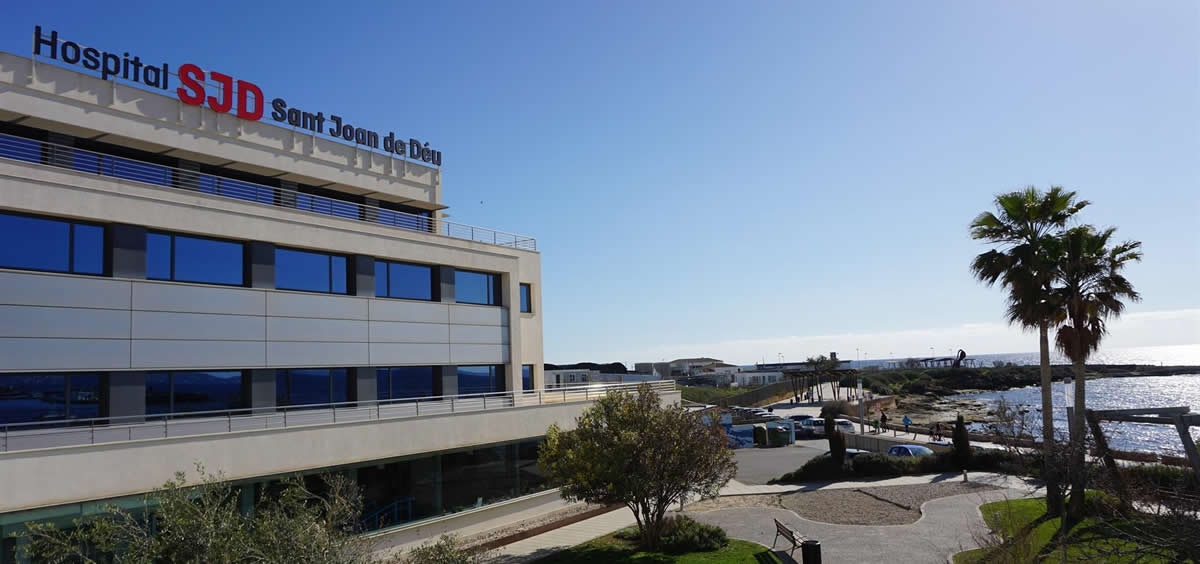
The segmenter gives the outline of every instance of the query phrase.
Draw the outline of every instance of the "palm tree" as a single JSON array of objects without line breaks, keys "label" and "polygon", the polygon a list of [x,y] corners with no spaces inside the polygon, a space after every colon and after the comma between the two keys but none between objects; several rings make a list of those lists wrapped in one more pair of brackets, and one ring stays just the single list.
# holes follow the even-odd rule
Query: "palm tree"
[{"label": "palm tree", "polygon": [[1122,300],[1137,301],[1141,298],[1121,272],[1128,263],[1142,260],[1141,242],[1128,241],[1108,247],[1116,228],[1097,230],[1089,224],[1069,229],[1058,241],[1063,259],[1057,273],[1056,301],[1063,305],[1067,320],[1057,331],[1056,346],[1072,363],[1075,381],[1073,418],[1070,422],[1072,453],[1071,495],[1067,516],[1071,523],[1078,523],[1083,514],[1086,477],[1083,467],[1085,453],[1083,449],[1085,413],[1085,363],[1091,353],[1097,350],[1106,332],[1107,319],[1119,317],[1125,306]]},{"label": "palm tree", "polygon": [[1055,186],[1044,192],[1030,185],[1023,190],[996,195],[994,202],[996,212],[983,212],[970,223],[971,238],[1001,245],[1001,249],[993,249],[976,256],[970,267],[976,278],[990,286],[998,281],[1008,290],[1006,316],[1009,322],[1027,329],[1037,329],[1039,336],[1043,446],[1043,477],[1047,486],[1047,512],[1051,517],[1062,513],[1062,496],[1051,454],[1054,443],[1053,408],[1049,351],[1049,329],[1062,321],[1061,309],[1052,302],[1052,288],[1057,260],[1052,251],[1058,247],[1050,243],[1065,226],[1070,218],[1091,202],[1076,199],[1076,192]]}]

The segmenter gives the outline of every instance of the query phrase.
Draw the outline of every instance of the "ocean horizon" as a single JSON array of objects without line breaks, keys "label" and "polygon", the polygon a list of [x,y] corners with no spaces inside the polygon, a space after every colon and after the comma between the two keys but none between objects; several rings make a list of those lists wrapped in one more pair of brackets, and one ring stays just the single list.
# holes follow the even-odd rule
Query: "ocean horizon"
[{"label": "ocean horizon", "polygon": [[[1130,347],[1105,347],[1093,354],[1088,360],[1088,364],[1129,364],[1163,366],[1200,366],[1200,343],[1195,344]],[[1038,351],[1026,352],[974,354],[966,350],[969,359],[974,359],[979,367],[991,367],[996,362],[1011,363],[1019,365],[1035,365],[1039,363],[1039,355]],[[902,362],[908,358],[929,358],[922,356],[877,359],[851,360],[848,368],[862,368],[881,365],[886,362],[895,361]],[[1052,349],[1050,355],[1052,364],[1069,364],[1069,360],[1056,350]],[[938,354],[938,358],[952,356],[949,354]]]}]

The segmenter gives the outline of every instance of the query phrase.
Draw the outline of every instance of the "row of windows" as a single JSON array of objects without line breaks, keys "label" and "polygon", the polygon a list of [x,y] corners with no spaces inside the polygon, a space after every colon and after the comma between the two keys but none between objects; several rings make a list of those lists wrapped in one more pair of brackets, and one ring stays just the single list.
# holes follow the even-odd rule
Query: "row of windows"
[{"label": "row of windows", "polygon": [[[0,240],[6,243],[0,247],[0,267],[100,275],[105,273],[105,230],[102,225],[5,213],[0,213]],[[240,242],[151,231],[146,236],[146,276],[151,279],[240,286],[247,285],[246,245]],[[274,251],[275,287],[279,289],[340,294],[350,293],[349,258],[343,255],[277,247]],[[438,299],[436,270],[431,266],[378,260],[375,266],[375,296],[422,300]],[[455,300],[463,304],[501,305],[499,274],[455,269]],[[530,312],[531,291],[528,284],[520,284],[520,311]]]},{"label": "row of windows", "polygon": [[[0,374],[0,424],[95,418],[104,416],[99,407],[107,386],[103,373],[74,373],[68,374],[36,373],[32,374]],[[156,371],[145,373],[145,413],[151,415],[233,410],[249,407],[244,370],[226,371]],[[281,369],[275,371],[275,404],[279,406],[314,406],[351,401],[351,370],[344,368],[317,368],[313,369]],[[377,400],[391,400],[434,396],[439,372],[433,365],[376,368]],[[505,390],[504,367],[499,365],[457,366],[458,394],[501,392]],[[522,389],[533,389],[533,365],[524,365],[522,369]]]}]

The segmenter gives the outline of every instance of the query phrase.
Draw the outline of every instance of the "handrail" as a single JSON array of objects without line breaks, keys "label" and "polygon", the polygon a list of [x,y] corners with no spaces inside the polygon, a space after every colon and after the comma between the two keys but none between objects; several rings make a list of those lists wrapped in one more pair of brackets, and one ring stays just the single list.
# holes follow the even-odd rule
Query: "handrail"
[{"label": "handrail", "polygon": [[0,158],[66,168],[82,173],[130,180],[147,184],[187,190],[256,204],[273,206],[374,224],[506,247],[536,251],[536,238],[496,230],[316,195],[158,164],[7,134],[0,134]]},{"label": "handrail", "polygon": [[[56,446],[72,446],[82,444],[96,444],[199,434],[230,433],[241,430],[288,428],[329,423],[400,419],[430,415],[480,411],[489,411],[554,403],[590,401],[612,391],[632,391],[645,382],[656,391],[674,391],[675,381],[666,380],[634,383],[592,384],[554,389],[478,393],[378,400],[368,400],[287,406],[258,407],[165,414],[102,417],[2,424],[0,430],[0,453]],[[69,435],[79,440],[59,445],[54,438]],[[27,440],[35,446],[13,448],[12,441]],[[199,428],[199,432],[188,432],[188,427]]]}]

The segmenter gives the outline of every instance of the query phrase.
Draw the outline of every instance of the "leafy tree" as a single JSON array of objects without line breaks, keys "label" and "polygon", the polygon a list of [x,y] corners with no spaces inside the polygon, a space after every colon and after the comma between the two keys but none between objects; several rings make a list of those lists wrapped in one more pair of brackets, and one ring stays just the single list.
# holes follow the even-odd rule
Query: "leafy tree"
[{"label": "leafy tree", "polygon": [[[978,280],[990,285],[998,282],[1008,291],[1006,317],[1010,323],[1038,331],[1041,375],[1043,449],[1048,452],[1054,440],[1053,408],[1049,351],[1049,330],[1063,321],[1062,308],[1052,300],[1056,267],[1059,257],[1053,252],[1057,247],[1051,243],[1072,217],[1091,202],[1076,199],[1076,193],[1056,186],[1045,192],[1031,186],[1022,190],[997,195],[994,200],[995,212],[982,212],[970,224],[970,234],[973,239],[1001,245],[975,257],[970,268]],[[1051,457],[1046,455],[1043,475],[1050,493],[1047,499],[1050,516],[1061,514],[1062,500],[1055,485],[1058,479],[1057,469],[1050,464]]]},{"label": "leafy tree", "polygon": [[664,406],[648,384],[642,384],[634,395],[618,391],[603,397],[576,419],[576,429],[567,431],[553,425],[548,429],[545,440],[539,449],[539,465],[551,480],[561,486],[562,496],[568,500],[602,504],[624,504],[635,513],[643,545],[651,549],[658,548],[664,531],[666,513],[671,505],[689,496],[712,497],[735,475],[736,467],[723,428],[714,421],[705,426],[698,413],[686,411],[677,404]]},{"label": "leafy tree", "polygon": [[1074,416],[1071,422],[1072,464],[1071,496],[1068,511],[1068,519],[1075,524],[1083,517],[1087,473],[1083,472],[1085,454],[1083,443],[1085,431],[1085,361],[1098,347],[1107,330],[1107,319],[1118,317],[1125,308],[1122,300],[1137,301],[1141,298],[1121,272],[1131,262],[1141,260],[1141,242],[1127,241],[1109,247],[1115,228],[1097,231],[1093,226],[1085,225],[1067,230],[1058,240],[1062,258],[1057,273],[1060,287],[1056,289],[1054,301],[1063,304],[1068,321],[1059,328],[1056,337],[1056,345],[1071,362],[1075,378],[1074,403]]},{"label": "leafy tree", "polygon": [[218,475],[208,474],[198,466],[201,482],[189,485],[182,471],[160,489],[146,496],[141,511],[133,512],[110,505],[97,517],[76,519],[72,528],[60,529],[45,523],[30,525],[27,534],[30,541],[24,548],[27,556],[46,562],[145,564],[161,562],[186,563],[274,563],[353,564],[373,562],[367,541],[354,534],[362,504],[356,487],[344,474],[323,475],[323,491],[318,495],[307,488],[299,477],[285,479],[276,495],[266,495],[256,505],[252,514],[242,513],[239,502],[241,488],[231,486]]},{"label": "leafy tree", "polygon": [[953,449],[953,458],[956,465],[961,469],[965,469],[969,466],[972,455],[968,432],[963,416],[958,413],[952,437]]}]

